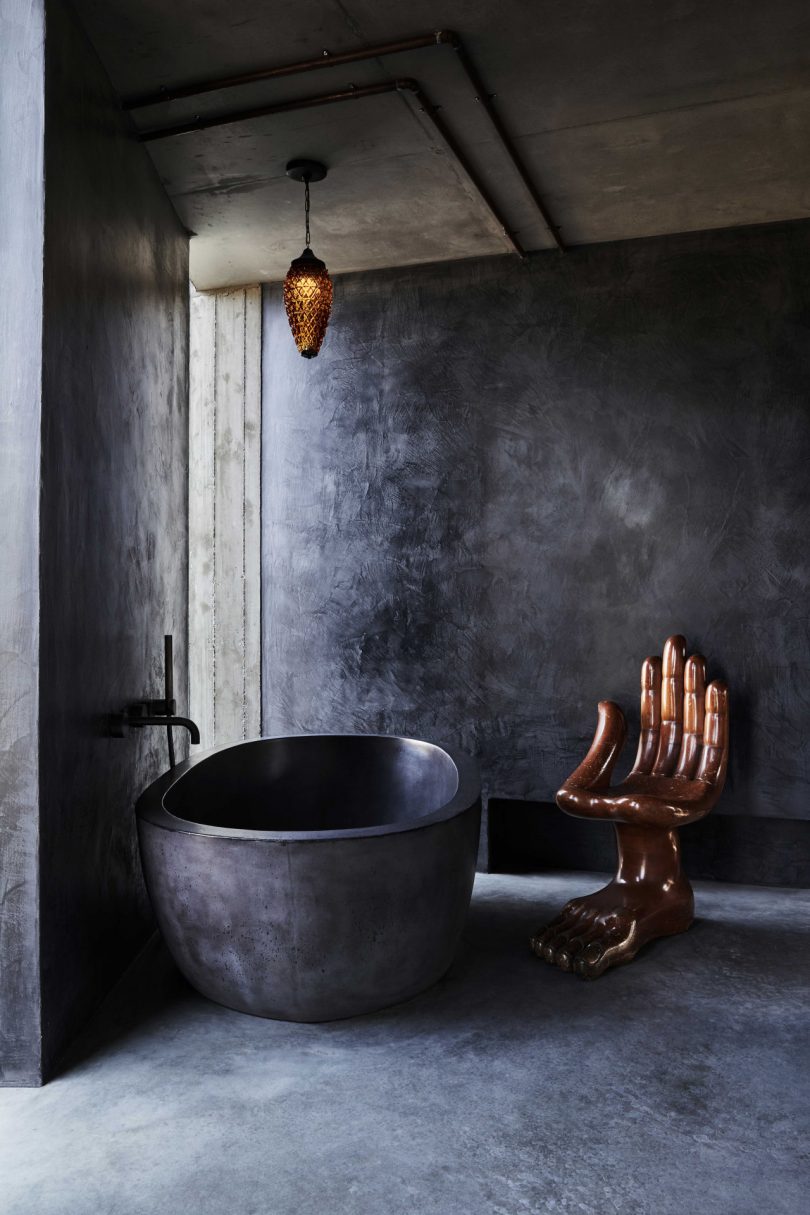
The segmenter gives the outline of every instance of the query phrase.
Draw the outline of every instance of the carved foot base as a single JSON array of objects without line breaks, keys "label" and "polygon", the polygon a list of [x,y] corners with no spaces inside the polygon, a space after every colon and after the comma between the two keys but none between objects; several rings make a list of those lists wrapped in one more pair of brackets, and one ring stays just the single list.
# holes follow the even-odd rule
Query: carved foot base
[{"label": "carved foot base", "polygon": [[625,884],[615,880],[598,892],[569,902],[552,922],[532,938],[531,945],[535,953],[550,963],[585,978],[597,978],[610,968],[632,961],[641,948],[654,939],[687,931],[692,922],[694,914],[693,894],[688,882],[683,876],[667,889],[658,884],[639,882]]}]

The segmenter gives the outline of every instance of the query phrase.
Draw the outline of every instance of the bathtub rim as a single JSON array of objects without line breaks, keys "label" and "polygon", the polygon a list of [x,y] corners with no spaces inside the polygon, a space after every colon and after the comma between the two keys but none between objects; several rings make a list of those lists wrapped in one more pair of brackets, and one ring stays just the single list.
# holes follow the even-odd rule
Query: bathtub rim
[{"label": "bathtub rim", "polygon": [[[262,843],[267,842],[293,843],[315,841],[360,839],[398,834],[426,828],[452,819],[481,804],[480,773],[475,760],[449,746],[398,735],[376,734],[329,733],[268,735],[205,749],[178,764],[151,783],[137,799],[135,810],[137,819],[165,830],[198,836]],[[455,766],[458,776],[458,789],[449,801],[429,814],[399,822],[365,827],[301,831],[264,831],[247,828],[214,826],[179,817],[166,808],[165,799],[171,789],[197,765],[218,753],[262,742],[283,741],[301,738],[326,739],[356,738],[389,739],[443,752]]]}]

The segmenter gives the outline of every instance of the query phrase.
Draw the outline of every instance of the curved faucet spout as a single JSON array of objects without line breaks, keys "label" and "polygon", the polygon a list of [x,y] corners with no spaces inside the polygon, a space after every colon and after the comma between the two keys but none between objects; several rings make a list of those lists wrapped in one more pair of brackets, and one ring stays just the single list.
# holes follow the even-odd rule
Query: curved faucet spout
[{"label": "curved faucet spout", "polygon": [[147,716],[128,717],[127,726],[139,728],[147,726],[164,726],[171,727],[178,726],[188,729],[191,744],[200,745],[200,734],[197,725],[187,717],[162,715],[152,716]]},{"label": "curved faucet spout", "polygon": [[181,726],[187,729],[189,733],[191,744],[200,745],[200,733],[198,727],[191,719],[183,717],[173,717],[168,720],[168,725],[176,725]]}]

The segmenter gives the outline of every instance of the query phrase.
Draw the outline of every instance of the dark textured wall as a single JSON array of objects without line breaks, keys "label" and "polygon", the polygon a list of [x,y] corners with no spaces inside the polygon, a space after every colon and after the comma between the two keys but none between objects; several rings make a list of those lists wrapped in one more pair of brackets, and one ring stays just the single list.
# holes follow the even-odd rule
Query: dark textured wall
[{"label": "dark textured wall", "polygon": [[733,705],[733,756],[724,812],[785,817],[810,816],[806,726],[810,655],[806,545],[810,527],[810,225],[802,223],[599,246],[533,257],[526,266],[506,258],[340,278],[325,348],[316,362],[295,354],[276,286],[265,294],[263,522],[264,718],[265,731],[383,731],[450,740],[480,757],[490,795],[548,800],[590,741],[598,698],[613,697],[635,712],[639,663],[672,631],[682,631],[731,685]]},{"label": "dark textured wall", "polygon": [[40,1047],[38,997],[37,770],[38,533],[41,366],[44,105],[44,8],[34,0],[4,0],[0,18],[0,237],[3,273],[0,294],[0,1084],[31,1083],[39,1075]]},{"label": "dark textured wall", "polygon": [[133,812],[134,797],[167,765],[165,731],[156,730],[117,741],[104,736],[105,715],[138,698],[162,693],[162,634],[172,632],[176,638],[177,699],[187,702],[187,359],[188,305],[187,239],[142,147],[133,140],[109,84],[84,34],[59,0],[47,7],[46,162],[41,544],[40,809],[41,940],[44,1072],[46,1076],[61,1049],[142,945],[153,924],[140,872]]}]

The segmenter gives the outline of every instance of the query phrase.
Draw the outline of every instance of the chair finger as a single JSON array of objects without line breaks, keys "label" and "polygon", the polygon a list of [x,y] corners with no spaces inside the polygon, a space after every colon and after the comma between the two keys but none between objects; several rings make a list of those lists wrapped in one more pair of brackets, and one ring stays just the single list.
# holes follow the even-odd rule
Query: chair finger
[{"label": "chair finger", "polygon": [[683,732],[677,770],[677,774],[691,779],[695,776],[699,762],[704,729],[706,662],[702,655],[696,654],[689,657],[684,669],[683,715]]},{"label": "chair finger", "polygon": [[640,716],[640,731],[638,751],[632,772],[640,774],[650,774],[658,750],[661,706],[661,677],[662,661],[659,656],[645,658],[641,670]]},{"label": "chair finger", "polygon": [[713,680],[706,689],[703,746],[703,750],[697,775],[699,779],[722,787],[725,777],[728,759],[729,731],[729,698],[726,683],[720,680]]},{"label": "chair finger", "polygon": [[686,641],[681,635],[673,635],[666,640],[663,653],[661,689],[661,721],[658,750],[652,770],[653,775],[672,775],[680,751],[683,723],[683,681]]}]

